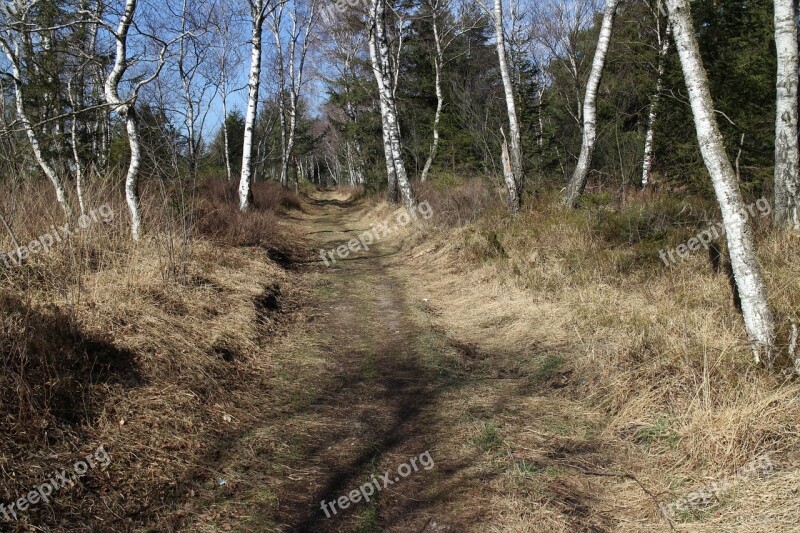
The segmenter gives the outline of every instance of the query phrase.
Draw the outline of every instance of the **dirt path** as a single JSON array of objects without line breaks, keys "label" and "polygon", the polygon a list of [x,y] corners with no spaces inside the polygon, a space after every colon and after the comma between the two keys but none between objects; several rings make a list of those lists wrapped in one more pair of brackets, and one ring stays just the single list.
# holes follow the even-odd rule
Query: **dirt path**
[{"label": "dirt path", "polygon": [[[218,488],[200,496],[188,525],[195,531],[376,531],[450,532],[502,530],[492,526],[497,498],[517,498],[517,490],[531,496],[530,477],[538,485],[551,483],[547,467],[509,454],[499,428],[504,418],[529,417],[531,390],[529,375],[510,369],[492,369],[495,361],[472,345],[462,345],[431,325],[425,301],[409,299],[407,271],[396,267],[397,246],[389,238],[360,253],[327,267],[319,259],[302,266],[304,280],[312,285],[306,320],[268,349],[276,370],[268,385],[274,397],[254,426],[244,429],[220,455],[218,470],[227,473]],[[363,232],[363,209],[329,195],[312,200],[304,225],[312,249],[331,249]],[[575,531],[605,531],[604,527],[584,521],[591,497],[574,487],[557,486],[541,497],[564,499],[562,512],[576,515]],[[595,449],[574,445],[592,428],[585,420],[562,420],[552,411],[561,409],[549,400],[537,403],[549,422],[570,431],[569,442],[578,454],[594,454]],[[518,531],[545,531],[532,522],[528,528],[523,510]],[[565,453],[561,446],[551,444],[554,453]]]}]

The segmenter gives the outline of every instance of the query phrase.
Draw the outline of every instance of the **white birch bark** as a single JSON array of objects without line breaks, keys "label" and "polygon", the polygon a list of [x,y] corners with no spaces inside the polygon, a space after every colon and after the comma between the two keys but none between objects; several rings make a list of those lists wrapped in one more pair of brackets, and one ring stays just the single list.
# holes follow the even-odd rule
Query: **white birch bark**
[{"label": "white birch bark", "polygon": [[128,66],[127,57],[127,36],[134,17],[137,6],[137,0],[126,0],[125,8],[115,33],[116,46],[114,66],[105,81],[105,95],[107,101],[117,113],[125,119],[131,155],[125,183],[126,201],[130,211],[132,238],[139,241],[141,224],[140,205],[138,190],[138,171],[140,164],[141,152],[139,146],[134,107],[135,101],[123,101],[119,94],[119,84]]},{"label": "white birch bark", "polygon": [[188,39],[195,39],[190,34],[187,27],[189,20],[189,11],[190,7],[187,0],[184,0],[182,5],[181,20],[181,31],[182,35],[179,41],[179,48],[177,62],[178,72],[181,82],[185,107],[185,119],[187,131],[187,140],[189,173],[192,178],[196,178],[198,153],[201,141],[197,134],[197,115],[200,111],[200,104],[196,105],[195,99],[192,92],[198,63],[193,65],[188,62],[188,47],[197,43],[190,43]]},{"label": "white birch bark", "polygon": [[569,207],[575,207],[578,199],[585,189],[592,162],[596,142],[597,130],[596,104],[598,92],[604,69],[611,38],[618,0],[607,0],[597,46],[594,57],[584,97],[583,110],[583,133],[581,150],[577,164],[572,176],[564,192],[563,203]]},{"label": "white birch bark", "polygon": [[245,120],[245,126],[243,140],[242,164],[239,188],[240,211],[247,211],[252,203],[252,166],[253,134],[257,113],[261,73],[262,37],[263,24],[266,17],[267,0],[250,0],[252,29],[251,42],[251,58],[248,82],[248,102]]},{"label": "white birch bark", "polygon": [[[288,183],[287,177],[288,175],[289,157],[287,147],[288,127],[286,115],[286,78],[284,64],[284,59],[282,38],[283,26],[282,28],[283,12],[285,4],[281,3],[272,14],[272,21],[271,30],[275,39],[278,76],[278,90],[277,99],[279,115],[280,133],[281,167],[279,177],[279,182],[282,187],[287,187]],[[290,47],[293,47],[293,32],[290,36]],[[290,62],[292,55],[290,52]]]},{"label": "white birch bark", "polygon": [[223,122],[222,126],[223,130],[224,156],[226,172],[226,178],[229,183],[232,178],[232,169],[230,155],[229,133],[227,120],[228,116],[227,103],[228,92],[227,85],[226,60],[222,58],[221,67],[221,95],[223,118]]},{"label": "white birch bark", "polygon": [[435,79],[435,91],[437,99],[437,105],[434,117],[433,126],[433,139],[427,159],[420,177],[420,182],[425,182],[435,158],[437,152],[439,141],[439,133],[438,128],[441,118],[444,100],[441,84],[441,70],[444,60],[442,45],[440,38],[437,19],[438,11],[438,1],[431,4],[432,14],[432,28],[434,37],[435,49],[434,61]]},{"label": "white birch bark", "polygon": [[20,47],[18,42],[11,44],[3,38],[0,42],[0,48],[8,60],[11,70],[15,95],[15,108],[17,119],[24,129],[36,161],[53,186],[56,194],[56,200],[68,218],[71,216],[71,208],[67,200],[63,183],[53,166],[46,160],[37,135],[24,108],[24,96],[22,76],[20,66]]},{"label": "white birch bark", "polygon": [[[537,116],[538,122],[537,141],[537,145],[539,148],[543,148],[544,136],[544,130],[543,115],[542,111],[543,107],[543,98],[545,90],[544,86],[542,86],[538,89],[537,100]],[[541,152],[540,155],[541,158]]]},{"label": "white birch bark", "polygon": [[671,27],[667,23],[665,34],[662,38],[659,28],[658,30],[661,41],[659,50],[656,88],[651,98],[643,159],[643,166],[641,184],[643,188],[649,184],[654,158],[654,134],[655,126],[658,116],[658,106],[663,88],[666,60],[670,45]]},{"label": "white birch bark", "polygon": [[386,32],[386,0],[378,0],[379,10],[376,27],[377,40],[376,41],[384,79],[385,96],[387,104],[386,109],[386,120],[389,131],[390,145],[391,152],[397,178],[397,187],[400,198],[406,207],[413,207],[415,202],[402,155],[400,128],[396,106],[395,93],[399,73],[396,69],[396,65],[392,65],[388,38]]},{"label": "white birch bark", "polygon": [[373,71],[377,81],[384,134],[384,150],[386,157],[390,183],[389,196],[390,201],[395,199],[392,196],[392,166],[398,193],[406,207],[413,207],[415,202],[402,157],[399,124],[393,92],[394,79],[385,27],[385,0],[372,0],[372,11],[370,19],[370,52]]},{"label": "white birch bark", "polygon": [[[383,144],[383,149],[387,171],[387,199],[393,203],[397,202],[397,176],[394,159],[392,158],[390,135],[388,123],[386,119],[387,113],[387,103],[384,97],[385,89],[384,85],[384,80],[379,61],[377,51],[376,38],[373,21],[373,26],[370,30],[369,41],[369,46],[372,69],[378,86],[379,98],[379,104],[381,117]],[[381,0],[372,0],[376,3]]]},{"label": "white birch bark", "polygon": [[507,62],[503,21],[502,0],[495,0],[493,13],[497,53],[504,90],[509,126],[509,153],[513,179],[512,184],[506,176],[507,199],[510,209],[514,212],[519,211],[521,190],[523,180],[523,173],[521,147],[521,137],[513,91],[513,86]]},{"label": "white birch bark", "polygon": [[777,80],[774,183],[775,195],[774,221],[776,225],[781,225],[800,230],[800,215],[798,203],[800,203],[800,184],[798,180],[799,161],[798,142],[798,34],[795,5],[793,0],[775,0],[774,5],[775,40],[777,52]]},{"label": "white birch bark", "polygon": [[[293,5],[291,16],[292,22],[288,55],[289,87],[289,96],[288,123],[284,136],[285,148],[283,152],[281,174],[281,184],[285,186],[288,182],[288,171],[290,162],[292,158],[296,137],[298,108],[300,95],[304,82],[304,75],[305,63],[311,41],[310,37],[316,21],[316,2],[311,0],[309,7],[309,13],[305,21],[301,21],[297,1]],[[297,45],[302,36],[299,54],[297,50]],[[283,79],[283,66],[278,67]],[[281,86],[285,85],[282,78]],[[279,43],[281,38],[276,37]],[[296,180],[295,187],[299,186]],[[279,52],[279,57],[283,56]]]},{"label": "white birch bark", "polygon": [[768,305],[766,289],[757,260],[751,229],[734,170],[725,151],[723,140],[714,112],[706,71],[703,66],[687,0],[667,0],[669,16],[687,87],[702,156],[710,174],[722,214],[735,281],[739,293],[746,331],[751,345],[756,363],[765,362],[768,366],[772,363],[775,335],[775,326],[772,313]]},{"label": "white birch bark", "polygon": [[127,55],[127,47],[128,35],[137,7],[137,0],[126,0],[124,10],[116,30],[112,32],[116,43],[113,67],[106,78],[104,89],[106,100],[110,107],[125,120],[131,154],[125,182],[126,200],[130,212],[132,237],[134,241],[140,240],[141,224],[139,189],[139,170],[141,163],[141,149],[138,131],[138,119],[136,114],[135,105],[139,92],[143,86],[156,79],[164,65],[167,44],[163,44],[159,55],[157,67],[150,77],[145,78],[135,83],[128,98],[124,100],[119,93],[119,85],[130,64]]},{"label": "white birch bark", "polygon": [[78,144],[78,121],[76,99],[72,87],[72,78],[68,83],[68,95],[70,102],[73,115],[71,123],[70,138],[70,142],[73,155],[73,163],[75,167],[76,189],[81,215],[85,215],[86,211],[83,188],[84,174],[84,168]]},{"label": "white birch bark", "polygon": [[510,206],[519,206],[519,199],[517,195],[517,190],[511,158],[509,154],[508,145],[505,134],[501,128],[502,143],[501,146],[501,160],[503,168],[504,180],[508,195],[508,202]]}]

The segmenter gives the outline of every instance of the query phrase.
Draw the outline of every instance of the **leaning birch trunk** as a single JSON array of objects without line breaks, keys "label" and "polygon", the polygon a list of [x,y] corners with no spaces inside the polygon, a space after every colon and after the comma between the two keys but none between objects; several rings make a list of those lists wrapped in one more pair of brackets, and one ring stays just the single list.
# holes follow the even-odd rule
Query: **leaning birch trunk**
[{"label": "leaning birch trunk", "polygon": [[432,19],[432,26],[434,38],[435,48],[434,66],[435,70],[435,91],[437,99],[437,105],[433,123],[433,140],[430,149],[429,154],[420,177],[420,182],[425,182],[429,173],[436,156],[439,140],[439,133],[438,128],[441,118],[443,106],[443,93],[441,85],[441,71],[443,60],[443,53],[438,29],[437,16],[436,10],[438,6],[433,6]]},{"label": "leaning birch trunk", "polygon": [[402,157],[402,149],[399,131],[399,123],[393,96],[388,106],[387,121],[389,127],[390,137],[390,146],[397,177],[397,188],[404,205],[408,207],[414,207],[415,203],[413,194]]},{"label": "leaning birch trunk", "polygon": [[260,84],[262,45],[262,31],[264,19],[262,2],[267,0],[251,0],[252,27],[251,48],[251,59],[248,86],[248,102],[243,140],[242,164],[239,188],[239,206],[241,211],[247,211],[252,203],[252,165],[253,135],[257,112]]},{"label": "leaning birch trunk", "polygon": [[800,230],[800,216],[798,203],[800,203],[800,184],[798,180],[799,157],[798,144],[798,33],[795,17],[794,1],[790,0],[775,0],[774,5],[775,39],[777,51],[777,80],[774,185],[775,193],[774,223],[780,225]]},{"label": "leaning birch trunk", "polygon": [[774,353],[775,327],[772,313],[768,305],[765,285],[761,275],[751,229],[734,170],[726,154],[722,136],[715,117],[706,71],[703,66],[687,0],[667,0],[669,16],[687,87],[702,156],[711,177],[721,211],[729,249],[732,268],[741,303],[746,331],[751,345],[756,363],[771,365]]},{"label": "leaning birch trunk", "polygon": [[666,60],[670,44],[671,26],[667,24],[665,34],[662,38],[660,45],[658,60],[656,89],[651,99],[648,121],[648,127],[645,139],[641,185],[644,189],[649,183],[654,159],[654,136],[655,124],[658,117],[658,106],[663,88]]},{"label": "leaning birch trunk", "polygon": [[508,202],[510,206],[519,205],[519,198],[516,196],[517,190],[510,155],[509,156],[508,144],[505,135],[501,127],[502,144],[501,145],[501,158],[504,176],[504,180],[508,194]]},{"label": "leaning birch trunk", "polygon": [[17,118],[25,132],[37,163],[54,187],[57,201],[67,217],[71,217],[71,208],[67,200],[63,183],[55,170],[45,157],[36,134],[24,108],[24,101],[23,86],[19,64],[20,52],[18,43],[13,52],[4,41],[0,40],[0,48],[8,59],[12,75],[15,93],[15,107]]},{"label": "leaning birch trunk", "polygon": [[493,12],[497,52],[505,96],[509,124],[510,150],[510,158],[513,176],[513,185],[507,182],[508,203],[513,213],[519,210],[521,191],[523,180],[523,173],[521,149],[521,137],[513,91],[513,86],[506,57],[502,8],[502,0],[495,0]]},{"label": "leaning birch trunk", "polygon": [[573,209],[585,188],[592,163],[596,140],[597,130],[596,104],[597,96],[605,65],[606,58],[610,42],[618,0],[607,0],[600,32],[591,70],[584,97],[583,110],[583,133],[581,150],[576,167],[563,195],[563,203]]}]

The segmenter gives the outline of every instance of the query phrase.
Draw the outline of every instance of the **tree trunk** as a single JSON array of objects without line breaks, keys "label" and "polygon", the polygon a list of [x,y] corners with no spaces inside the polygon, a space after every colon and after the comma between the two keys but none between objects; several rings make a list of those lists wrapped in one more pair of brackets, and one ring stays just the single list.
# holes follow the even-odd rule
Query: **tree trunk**
[{"label": "tree trunk", "polygon": [[420,177],[420,182],[425,182],[434,161],[437,151],[439,140],[439,133],[438,128],[441,118],[443,106],[443,93],[441,85],[441,70],[443,62],[443,53],[438,28],[437,17],[436,10],[438,6],[434,6],[432,16],[432,26],[436,50],[434,59],[435,77],[435,91],[437,99],[437,105],[433,123],[433,139],[427,159]]},{"label": "tree trunk", "polygon": [[575,208],[578,199],[585,189],[592,162],[596,142],[597,128],[596,106],[597,96],[605,65],[606,58],[611,38],[618,0],[607,0],[600,32],[591,70],[584,97],[583,112],[583,134],[581,150],[576,167],[563,195],[563,203],[570,208]]},{"label": "tree trunk", "polygon": [[223,61],[221,77],[221,93],[223,117],[222,130],[223,128],[224,154],[227,181],[230,182],[232,178],[232,171],[230,155],[228,123],[227,122],[228,115],[227,106],[227,75],[224,71],[225,67],[224,61]]},{"label": "tree trunk", "polygon": [[386,120],[389,131],[390,147],[396,173],[398,194],[406,207],[413,207],[415,202],[408,178],[402,155],[400,128],[395,99],[395,91],[397,79],[395,70],[396,66],[392,66],[388,40],[386,34],[386,0],[377,0],[379,11],[376,20],[376,42],[383,73],[386,103]]},{"label": "tree trunk", "polygon": [[[398,202],[397,191],[397,176],[393,158],[392,157],[389,127],[386,119],[387,113],[387,105],[384,95],[385,89],[383,85],[384,80],[378,58],[374,22],[372,22],[373,26],[370,30],[369,41],[369,45],[372,68],[378,86],[379,96],[379,104],[381,116],[383,148],[387,170],[387,200],[392,203]],[[374,0],[373,1],[378,2],[381,0]]]},{"label": "tree trunk", "polygon": [[505,185],[508,192],[508,196],[507,200],[510,208],[514,211],[519,208],[519,199],[517,195],[517,189],[515,181],[511,159],[509,154],[508,145],[505,135],[501,127],[502,144],[501,145],[501,158],[503,169]]},{"label": "tree trunk", "polygon": [[78,144],[78,120],[76,99],[72,89],[72,79],[68,83],[68,94],[73,114],[71,123],[70,138],[71,147],[73,155],[73,160],[75,167],[76,189],[81,215],[86,215],[86,210],[83,187],[84,175],[84,168]]},{"label": "tree trunk", "polygon": [[[399,195],[406,207],[413,207],[415,202],[402,157],[399,124],[393,92],[393,77],[388,44],[385,31],[385,0],[373,0],[370,33],[370,49],[373,71],[377,81],[384,134],[384,150],[387,162],[387,170],[389,174],[389,200],[393,201]],[[393,177],[396,184],[396,193],[392,188]]]},{"label": "tree trunk", "polygon": [[125,185],[126,195],[126,201],[128,205],[131,217],[132,236],[135,241],[139,240],[141,226],[140,203],[138,184],[138,174],[141,163],[141,146],[139,141],[138,128],[138,119],[134,106],[129,106],[125,115],[126,126],[131,154],[131,158],[127,172]]},{"label": "tree trunk", "polygon": [[141,153],[138,135],[138,123],[135,111],[136,96],[144,81],[140,81],[135,87],[131,98],[127,101],[123,101],[119,94],[119,85],[122,78],[129,65],[127,59],[127,36],[137,8],[137,0],[126,0],[125,7],[115,34],[116,45],[114,65],[106,79],[104,89],[107,102],[119,115],[125,119],[131,153],[131,158],[126,178],[126,196],[131,218],[132,237],[134,241],[138,241],[140,237],[141,219],[139,206],[138,185],[138,172],[141,161]]},{"label": "tree trunk", "polygon": [[0,48],[8,59],[12,75],[15,93],[15,106],[17,118],[21,124],[27,136],[36,160],[42,170],[51,182],[56,192],[56,200],[68,218],[71,216],[71,208],[67,200],[63,184],[57,173],[50,163],[46,160],[37,136],[24,108],[23,84],[19,64],[20,56],[19,45],[15,45],[13,53],[6,42],[0,41]]},{"label": "tree trunk", "polygon": [[660,45],[658,60],[656,89],[651,99],[648,121],[648,128],[646,133],[641,184],[643,188],[649,184],[654,158],[654,135],[655,125],[658,115],[658,106],[663,88],[666,60],[670,44],[671,28],[668,22],[664,37],[658,36],[663,39]]},{"label": "tree trunk", "polygon": [[775,39],[777,51],[777,81],[774,186],[774,224],[800,230],[800,216],[798,204],[800,200],[800,183],[798,183],[798,166],[799,160],[798,141],[798,32],[795,17],[794,0],[775,0],[774,6]]},{"label": "tree trunk", "polygon": [[245,211],[252,205],[252,161],[253,135],[257,112],[260,84],[262,45],[262,30],[264,18],[261,2],[266,0],[257,0],[253,6],[252,15],[251,61],[249,75],[248,105],[245,120],[245,127],[243,141],[242,165],[239,188],[240,211]]},{"label": "tree trunk", "polygon": [[506,180],[508,202],[512,212],[518,211],[520,204],[520,199],[523,180],[523,172],[521,148],[521,137],[513,91],[513,87],[506,56],[502,6],[502,0],[495,0],[493,12],[497,52],[505,96],[508,117],[510,142],[509,151],[510,160],[513,177],[513,184]]},{"label": "tree trunk", "polygon": [[774,318],[768,305],[766,290],[757,259],[751,230],[734,170],[726,154],[722,136],[715,117],[706,71],[703,66],[687,0],[667,0],[669,16],[687,87],[702,156],[710,174],[721,210],[729,248],[731,264],[740,299],[746,329],[756,362],[772,363],[775,335]]},{"label": "tree trunk", "polygon": [[[282,187],[288,187],[288,173],[289,161],[288,142],[287,140],[289,135],[286,114],[286,79],[284,65],[284,58],[282,42],[282,19],[284,4],[280,4],[272,17],[272,31],[275,39],[276,49],[276,57],[278,73],[278,90],[277,99],[279,115],[280,135],[281,164],[279,178],[279,182]],[[292,48],[293,46],[293,34],[289,36]],[[290,53],[290,65],[293,60],[293,54]]]},{"label": "tree trunk", "polygon": [[282,166],[281,174],[282,180],[288,184],[288,179],[289,163],[293,155],[296,133],[296,127],[297,103],[293,95],[290,96],[289,120],[286,143],[286,159]]}]

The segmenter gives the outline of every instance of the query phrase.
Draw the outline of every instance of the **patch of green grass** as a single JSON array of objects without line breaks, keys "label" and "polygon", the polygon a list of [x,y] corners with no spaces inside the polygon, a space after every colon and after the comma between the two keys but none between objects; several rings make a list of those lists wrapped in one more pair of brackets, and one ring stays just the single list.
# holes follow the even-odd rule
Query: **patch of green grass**
[{"label": "patch of green grass", "polygon": [[562,473],[558,468],[551,466],[545,466],[543,467],[532,461],[519,460],[515,462],[515,466],[519,474],[526,476],[526,475],[533,476],[539,476],[543,475],[552,477],[556,477]]},{"label": "patch of green grass", "polygon": [[702,522],[711,515],[712,509],[715,509],[719,506],[715,506],[705,508],[690,508],[686,510],[675,510],[674,519],[675,521],[680,523],[695,522]]},{"label": "patch of green grass", "polygon": [[323,284],[319,284],[313,287],[314,293],[320,296],[326,296],[333,295],[335,291],[330,285]]},{"label": "patch of green grass", "polygon": [[375,351],[371,347],[365,350],[361,372],[365,379],[372,381],[378,380],[380,373],[377,363],[377,357]]},{"label": "patch of green grass", "polygon": [[382,531],[378,523],[378,508],[375,500],[371,500],[364,509],[359,512],[356,516],[355,530],[359,533],[376,533]]},{"label": "patch of green grass", "polygon": [[504,441],[497,426],[490,422],[484,422],[482,426],[480,434],[472,439],[472,444],[482,451],[487,452],[495,451],[499,449],[504,445]]},{"label": "patch of green grass", "polygon": [[529,374],[529,380],[532,382],[543,382],[553,378],[556,372],[566,361],[562,356],[549,354],[539,363],[537,368]]},{"label": "patch of green grass", "polygon": [[574,435],[578,430],[575,425],[568,420],[557,418],[542,421],[542,428],[546,430],[547,432],[559,435]]},{"label": "patch of green grass", "polygon": [[673,448],[677,446],[680,441],[680,435],[670,427],[670,423],[668,419],[664,417],[658,417],[653,425],[638,428],[634,435],[635,442],[648,446],[661,445],[665,445],[669,448]]}]

